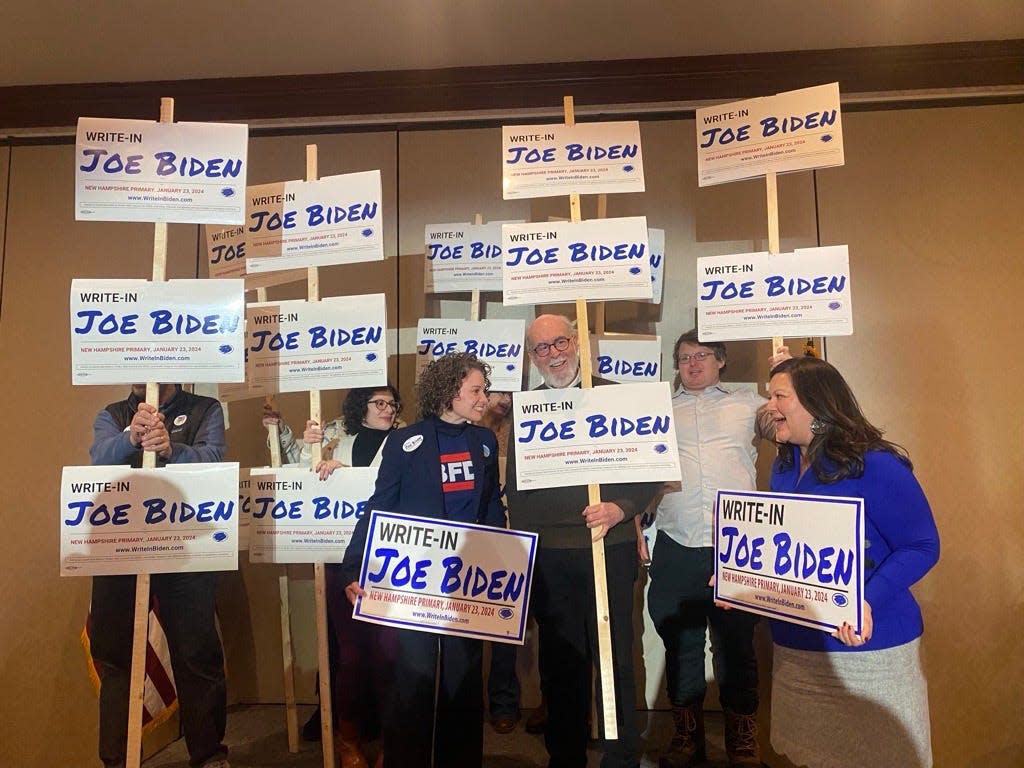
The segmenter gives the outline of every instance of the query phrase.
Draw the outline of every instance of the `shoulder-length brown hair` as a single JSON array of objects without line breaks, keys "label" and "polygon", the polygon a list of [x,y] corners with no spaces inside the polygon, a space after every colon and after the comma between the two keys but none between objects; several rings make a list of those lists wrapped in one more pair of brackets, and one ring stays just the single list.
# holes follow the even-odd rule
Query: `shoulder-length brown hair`
[{"label": "shoulder-length brown hair", "polygon": [[[883,438],[883,432],[867,420],[848,384],[836,368],[827,362],[813,357],[794,357],[781,362],[772,369],[771,375],[788,374],[799,402],[819,424],[807,450],[807,460],[821,483],[833,483],[849,477],[860,477],[864,470],[864,456],[868,451],[877,450],[892,453],[912,469],[909,457],[903,448]],[[796,447],[788,444],[779,444],[777,472],[793,467],[798,452]]]}]

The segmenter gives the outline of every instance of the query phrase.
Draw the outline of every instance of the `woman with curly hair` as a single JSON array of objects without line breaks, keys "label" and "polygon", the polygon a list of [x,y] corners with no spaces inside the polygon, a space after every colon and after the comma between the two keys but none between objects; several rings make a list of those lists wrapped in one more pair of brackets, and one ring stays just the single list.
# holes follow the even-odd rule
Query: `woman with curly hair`
[{"label": "woman with curly hair", "polygon": [[775,749],[797,764],[825,768],[873,765],[893,765],[922,768],[932,765],[927,690],[919,655],[923,623],[920,609],[909,589],[938,561],[939,539],[932,513],[905,451],[882,437],[882,432],[865,418],[848,384],[832,365],[813,356],[787,359],[772,369],[768,410],[775,423],[778,455],[771,474],[771,490],[791,493],[863,498],[865,515],[864,598],[861,633],[846,623],[832,634],[777,620],[770,621],[774,643],[771,740]]},{"label": "woman with curly hair", "polygon": [[[369,768],[360,748],[361,734],[376,723],[368,723],[384,706],[393,661],[394,637],[391,629],[353,620],[351,605],[347,599],[340,564],[328,563],[325,567],[325,586],[331,648],[332,709],[334,717],[334,741],[340,768]],[[264,406],[264,425],[279,423],[283,455],[292,463],[311,466],[311,445],[322,444],[322,458],[315,470],[324,481],[339,467],[380,466],[384,443],[395,426],[402,407],[398,391],[390,385],[351,389],[343,402],[342,415],[321,427],[313,420],[307,420],[300,451],[287,425],[269,403]],[[319,707],[303,728],[304,738],[317,741],[320,736],[320,712]]]},{"label": "woman with curly hair", "polygon": [[[497,441],[492,431],[478,425],[488,405],[489,367],[472,355],[457,353],[436,359],[424,369],[417,384],[421,422],[395,431],[386,443],[374,493],[366,508],[423,517],[505,527],[505,512],[499,494]],[[398,628],[392,697],[383,722],[383,749],[386,768],[428,768],[433,765],[449,768],[481,768],[483,749],[483,701],[480,640]],[[350,601],[364,593],[358,579],[370,514],[359,520],[342,566]]]}]

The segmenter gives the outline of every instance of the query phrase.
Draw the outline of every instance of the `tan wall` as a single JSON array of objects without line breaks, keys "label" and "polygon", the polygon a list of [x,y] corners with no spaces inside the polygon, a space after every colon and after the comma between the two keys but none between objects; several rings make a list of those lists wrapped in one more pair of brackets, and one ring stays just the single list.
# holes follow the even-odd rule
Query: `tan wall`
[{"label": "tan wall", "polygon": [[[851,114],[845,117],[847,161],[845,168],[783,177],[779,182],[783,249],[814,245],[819,223],[822,244],[850,244],[856,335],[828,341],[829,357],[847,374],[867,413],[912,454],[943,534],[943,559],[917,590],[926,614],[924,657],[931,688],[936,765],[967,766],[1024,762],[1015,695],[1024,687],[1024,674],[1013,629],[1022,625],[1022,570],[1013,557],[1022,537],[1016,502],[1024,489],[1012,460],[1021,445],[1020,356],[1010,312],[1022,281],[1019,178],[1024,178],[1023,106]],[[85,765],[94,759],[96,714],[77,638],[90,595],[87,580],[58,578],[57,503],[60,466],[86,463],[91,420],[100,406],[123,395],[124,387],[71,387],[67,305],[71,278],[148,276],[153,236],[148,225],[73,222],[72,148],[65,145],[10,149],[10,192],[0,224],[6,223],[0,344],[8,439],[2,448],[5,500],[0,516],[7,528],[1,547],[5,609],[0,638],[0,737],[7,764],[18,766]],[[390,258],[379,265],[323,268],[321,295],[385,291],[391,329],[410,329],[425,311],[468,317],[466,297],[423,297],[421,248],[424,224],[459,220],[567,216],[564,200],[503,203],[497,191],[499,130],[317,135],[321,175],[380,167],[384,178],[385,250]],[[611,330],[660,332],[667,357],[676,334],[693,325],[696,256],[765,249],[764,184],[749,181],[701,190],[696,187],[691,121],[653,121],[642,125],[648,192],[609,200],[609,216],[643,214],[667,233],[666,301],[661,308],[617,302],[607,309]],[[281,701],[277,568],[247,566],[225,577],[220,601],[234,701]],[[302,177],[305,137],[253,139],[250,183]],[[251,465],[268,461],[257,400],[230,405],[229,458]],[[309,581],[293,581],[299,697],[311,701],[314,658]],[[198,226],[170,227],[170,276],[205,275],[197,257]],[[731,346],[731,380],[762,381],[766,343]],[[391,375],[407,399],[411,395],[413,331],[399,331],[402,356],[391,359]],[[309,409],[304,394],[279,398],[287,422],[300,429]],[[656,698],[660,683],[658,647],[647,642],[648,699]],[[302,298],[302,284],[272,289],[271,298]],[[342,392],[324,395],[324,417],[338,413]],[[524,315],[490,301],[485,317]],[[0,155],[0,183],[8,172],[6,147]],[[583,216],[594,214],[593,198],[586,198]]]}]

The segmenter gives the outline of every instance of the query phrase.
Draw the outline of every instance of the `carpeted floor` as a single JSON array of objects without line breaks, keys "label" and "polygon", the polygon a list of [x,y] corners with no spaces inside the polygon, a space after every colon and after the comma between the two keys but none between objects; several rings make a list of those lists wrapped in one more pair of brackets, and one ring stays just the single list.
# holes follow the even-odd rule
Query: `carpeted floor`
[{"label": "carpeted floor", "polygon": [[[322,766],[323,760],[320,743],[300,741],[298,753],[288,752],[284,707],[272,705],[238,705],[229,711],[226,741],[230,749],[229,757],[232,768],[312,768]],[[546,764],[543,737],[526,733],[521,722],[511,734],[499,735],[485,723],[483,768],[543,768]],[[643,768],[656,768],[658,756],[666,749],[672,735],[672,720],[668,711],[638,712],[644,734]],[[704,765],[708,768],[726,768],[722,738],[722,713],[708,712],[706,716],[709,762]],[[144,763],[144,768],[188,768],[188,758],[183,739],[179,739]],[[601,753],[596,747],[588,751],[588,768],[599,766]],[[376,742],[365,745],[365,752],[372,761],[380,747]],[[300,728],[312,711],[312,707],[301,707],[299,715]],[[530,711],[524,711],[524,720]]]}]

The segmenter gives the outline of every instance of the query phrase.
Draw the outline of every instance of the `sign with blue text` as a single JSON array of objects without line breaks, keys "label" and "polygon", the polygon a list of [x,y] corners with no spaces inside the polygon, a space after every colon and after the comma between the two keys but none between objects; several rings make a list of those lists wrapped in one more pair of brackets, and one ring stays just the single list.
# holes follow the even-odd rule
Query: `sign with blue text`
[{"label": "sign with blue text", "polygon": [[653,304],[661,304],[663,295],[665,259],[665,233],[664,229],[648,228],[648,235],[652,288],[652,296],[650,300]]},{"label": "sign with blue text", "polygon": [[248,273],[380,260],[384,258],[383,245],[381,173],[377,170],[326,177],[315,181],[291,181],[248,187],[245,224]]},{"label": "sign with blue text", "polygon": [[582,388],[548,389],[517,393],[513,398],[513,428],[518,488],[526,490],[587,484],[680,481],[680,473],[669,384],[663,382]]},{"label": "sign with blue text", "polygon": [[848,249],[846,245],[798,249],[791,253],[771,254],[765,252],[698,258],[697,263],[697,289],[698,327],[701,341],[720,341],[769,338],[776,336],[835,336],[853,334],[853,324]]},{"label": "sign with blue text", "polygon": [[246,269],[245,226],[222,227],[206,226],[205,231],[209,277],[215,279],[231,278],[244,279],[246,291],[299,281],[306,281],[308,273],[306,269],[287,270],[249,274]]},{"label": "sign with blue text", "polygon": [[178,280],[160,281],[104,279],[76,279],[72,281],[70,300],[72,384],[119,384],[151,381],[174,382],[241,382],[244,377],[244,292],[241,280]]},{"label": "sign with blue text", "polygon": [[438,319],[420,319],[417,326],[416,379],[430,361],[448,354],[463,352],[473,354],[491,366],[490,380],[492,391],[518,391],[522,389],[524,362],[524,347],[525,321],[521,319],[487,320],[478,321]]},{"label": "sign with blue text", "polygon": [[637,335],[621,336],[609,334],[591,337],[592,372],[596,376],[621,383],[656,383],[661,381],[661,336],[641,336]]},{"label": "sign with blue text", "polygon": [[518,644],[524,643],[533,565],[537,543],[537,534],[451,521],[409,516],[373,510],[359,580],[366,594],[357,600],[352,616],[365,621],[407,629]]},{"label": "sign with blue text", "polygon": [[245,124],[173,123],[83,117],[77,122],[75,167],[76,193],[75,203],[76,220],[104,221],[242,224],[244,216],[247,161],[248,129]]},{"label": "sign with blue text", "polygon": [[246,378],[254,392],[269,393],[376,386],[387,384],[386,313],[384,294],[367,294],[358,296],[331,297],[315,302],[298,300],[250,303],[246,310]]},{"label": "sign with blue text", "polygon": [[837,82],[776,95],[698,109],[696,115],[698,178],[700,187],[761,176],[769,172],[780,173],[844,165],[844,156],[839,87]]},{"label": "sign with blue text", "polygon": [[503,126],[502,131],[502,166],[503,196],[505,200],[580,194],[643,192],[645,188],[639,126],[637,121],[612,122],[518,126]]},{"label": "sign with blue text", "polygon": [[636,299],[649,300],[652,296],[648,234],[645,216],[589,220],[575,223],[563,221],[506,225],[502,228],[502,246],[504,253],[503,284],[503,304],[507,306],[565,302],[583,298],[589,300]]},{"label": "sign with blue text", "polygon": [[61,576],[110,575],[237,570],[238,534],[238,463],[211,463],[207,464],[170,464],[160,469],[135,469],[125,466],[75,466],[63,468],[61,486],[60,533]]},{"label": "sign with blue text", "polygon": [[238,551],[248,551],[252,519],[251,513],[252,503],[251,468],[239,468],[238,490]]},{"label": "sign with blue text", "polygon": [[752,612],[831,633],[845,622],[861,632],[863,595],[864,499],[763,492],[718,490],[715,517],[715,600]]},{"label": "sign with blue text", "polygon": [[324,481],[307,467],[283,468],[255,468],[250,471],[252,528],[249,543],[249,560],[253,563],[338,563],[342,561],[356,523],[366,512],[366,502],[373,493],[378,467],[342,467],[337,469]]},{"label": "sign with blue text", "polygon": [[479,291],[502,291],[502,268],[501,227],[507,223],[522,223],[518,221],[496,221],[485,224],[438,224],[425,226],[425,253],[424,288],[427,293]]}]

